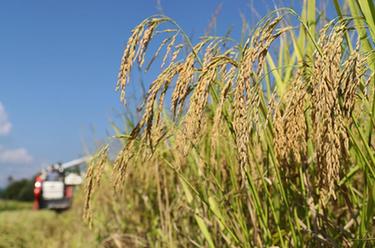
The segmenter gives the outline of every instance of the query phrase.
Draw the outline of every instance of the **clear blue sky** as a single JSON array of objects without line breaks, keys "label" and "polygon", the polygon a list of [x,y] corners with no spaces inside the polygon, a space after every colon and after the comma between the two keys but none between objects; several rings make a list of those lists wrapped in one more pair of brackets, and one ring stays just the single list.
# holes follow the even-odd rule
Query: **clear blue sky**
[{"label": "clear blue sky", "polygon": [[[119,102],[119,95],[114,90],[115,83],[123,48],[130,34],[131,29],[143,19],[159,11],[155,0],[136,0],[132,1],[118,0],[40,0],[30,1],[13,0],[0,2],[0,187],[8,175],[23,177],[32,175],[44,164],[74,159],[84,152],[84,143],[91,145],[97,140],[103,139],[111,129],[110,121],[119,118],[117,113],[125,110]],[[187,33],[197,37],[202,35],[216,7],[222,2],[223,7],[218,19],[218,34],[222,34],[232,25],[236,34],[241,30],[240,12],[244,13],[252,23],[259,19],[251,7],[252,5],[261,16],[274,7],[273,1],[263,0],[192,0],[188,1],[172,0],[160,0],[163,12],[177,21]],[[279,6],[290,6],[290,1],[276,1]]]}]

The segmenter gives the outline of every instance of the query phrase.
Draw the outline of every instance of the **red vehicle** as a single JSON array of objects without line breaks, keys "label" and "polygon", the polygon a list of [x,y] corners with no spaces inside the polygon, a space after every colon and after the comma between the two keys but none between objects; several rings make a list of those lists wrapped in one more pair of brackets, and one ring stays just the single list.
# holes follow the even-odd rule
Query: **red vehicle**
[{"label": "red vehicle", "polygon": [[63,210],[67,209],[71,206],[74,192],[74,188],[82,183],[82,178],[80,175],[80,167],[78,166],[85,164],[87,158],[81,158],[64,164],[50,165],[47,169],[43,170],[39,175],[35,177],[34,190],[34,202],[33,209],[44,209]]}]

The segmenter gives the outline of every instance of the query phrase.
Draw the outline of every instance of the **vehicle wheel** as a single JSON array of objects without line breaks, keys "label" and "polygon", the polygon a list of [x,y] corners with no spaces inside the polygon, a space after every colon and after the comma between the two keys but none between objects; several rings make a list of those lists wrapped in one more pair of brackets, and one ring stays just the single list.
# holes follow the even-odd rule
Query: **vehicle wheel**
[{"label": "vehicle wheel", "polygon": [[64,212],[65,209],[54,209],[55,213],[58,214],[62,214],[60,213]]},{"label": "vehicle wheel", "polygon": [[46,202],[42,200],[40,200],[39,205],[39,209],[45,209],[46,207]]}]

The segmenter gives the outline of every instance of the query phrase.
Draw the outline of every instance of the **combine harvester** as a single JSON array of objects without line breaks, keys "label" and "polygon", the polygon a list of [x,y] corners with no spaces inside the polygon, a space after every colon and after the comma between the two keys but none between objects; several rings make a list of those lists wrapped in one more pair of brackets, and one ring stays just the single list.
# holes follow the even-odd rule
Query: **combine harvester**
[{"label": "combine harvester", "polygon": [[81,173],[81,167],[85,166],[89,159],[89,157],[84,157],[72,161],[61,164],[61,163],[48,166],[48,168],[44,169],[35,177],[34,190],[34,202],[33,209],[50,209],[58,211],[66,210],[71,207],[75,187],[81,184],[83,179]]}]

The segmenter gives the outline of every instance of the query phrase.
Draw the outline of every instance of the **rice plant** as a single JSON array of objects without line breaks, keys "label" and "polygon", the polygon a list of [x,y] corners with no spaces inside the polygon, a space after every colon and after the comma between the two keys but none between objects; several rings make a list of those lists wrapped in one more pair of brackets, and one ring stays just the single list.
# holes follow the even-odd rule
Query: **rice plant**
[{"label": "rice plant", "polygon": [[[87,176],[85,216],[100,235],[108,237],[102,242],[109,247],[122,245],[143,247],[370,247],[375,244],[375,194],[374,117],[375,113],[374,54],[372,48],[374,41],[374,4],[370,1],[348,1],[352,15],[345,17],[338,2],[334,0],[338,17],[326,22],[315,23],[315,1],[306,1],[301,17],[291,9],[279,9],[266,16],[249,33],[244,33],[248,38],[243,42],[238,42],[229,36],[206,36],[195,42],[188,37],[175,21],[165,16],[153,16],[146,19],[133,29],[122,58],[117,85],[121,101],[125,103],[128,84],[134,84],[132,72],[136,66],[145,70],[161,70],[150,86],[143,103],[142,116],[130,132],[117,136],[124,145],[113,161],[108,158],[108,146],[104,147],[93,160]],[[151,51],[150,42],[161,42],[155,51]]]}]

